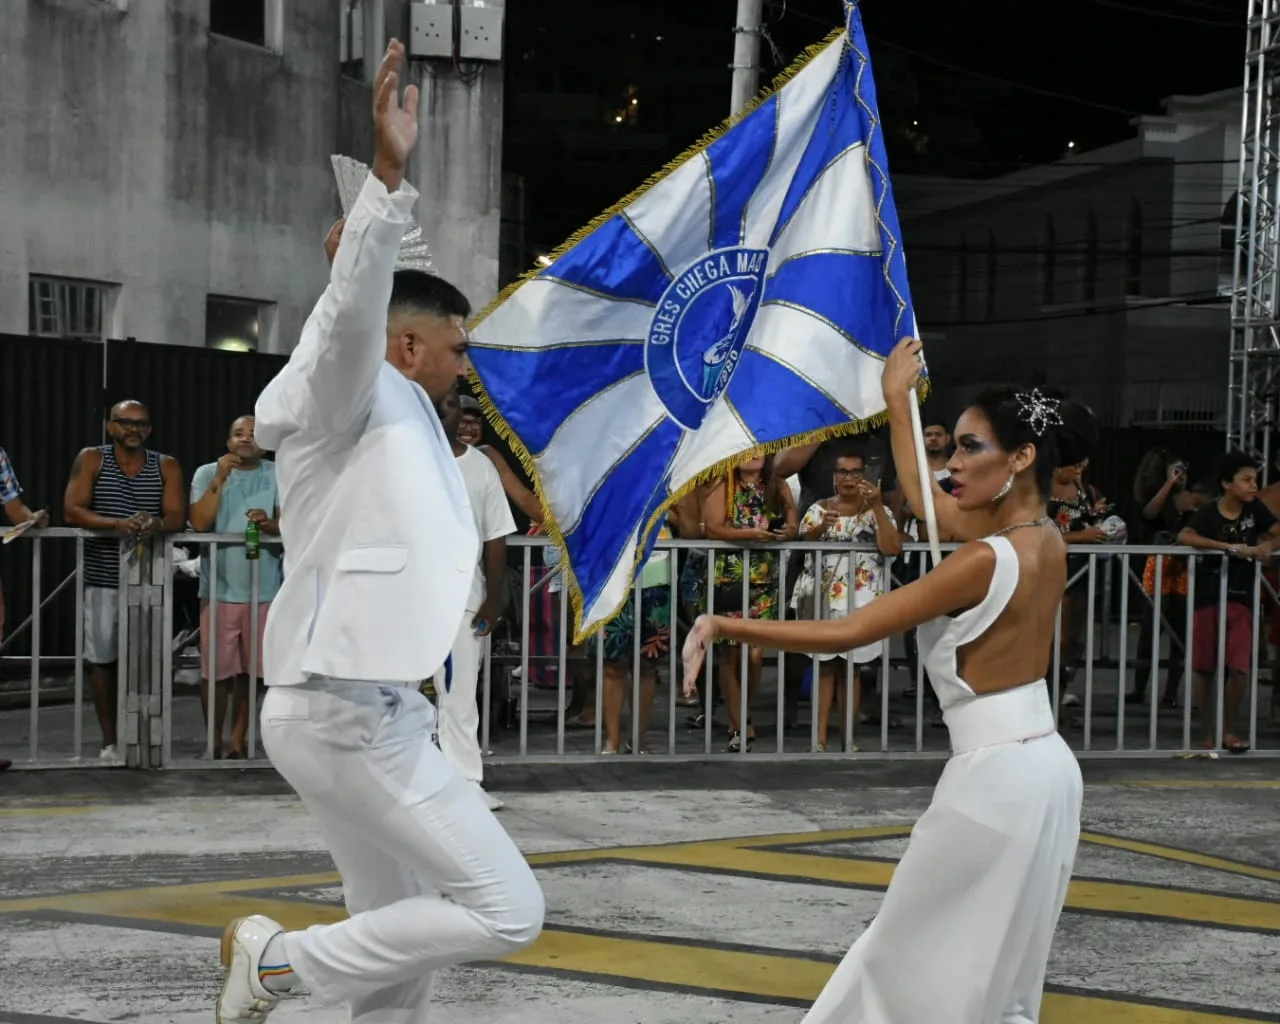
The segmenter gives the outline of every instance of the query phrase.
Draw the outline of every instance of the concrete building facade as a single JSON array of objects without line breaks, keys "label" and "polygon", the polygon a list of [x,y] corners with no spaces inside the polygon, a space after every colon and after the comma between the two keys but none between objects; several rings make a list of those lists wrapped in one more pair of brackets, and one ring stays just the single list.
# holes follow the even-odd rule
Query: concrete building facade
[{"label": "concrete building facade", "polygon": [[1217,424],[1225,410],[1234,208],[1238,169],[1240,98],[1235,90],[1203,96],[1170,98],[1164,114],[1136,119],[1133,139],[994,179],[966,180],[895,176],[894,183],[921,332],[928,343],[931,370],[948,391],[964,395],[994,381],[1039,381],[1069,388],[1115,425]]},{"label": "concrete building facade", "polygon": [[[350,0],[261,0],[261,21],[245,32],[242,14],[252,4],[202,0],[19,0],[0,22],[0,120],[6,155],[0,162],[0,333],[39,334],[289,351],[328,276],[321,241],[338,212],[329,154],[340,152],[370,159],[368,61],[352,48],[366,45],[380,55],[386,35],[407,36],[409,5],[401,0],[370,0],[376,12]],[[439,271],[457,282],[478,306],[496,289],[500,198],[501,76],[494,64],[468,86],[415,64],[408,77],[423,82],[424,132],[409,177],[423,193],[416,212],[434,243]],[[375,32],[350,32],[353,19]]]}]

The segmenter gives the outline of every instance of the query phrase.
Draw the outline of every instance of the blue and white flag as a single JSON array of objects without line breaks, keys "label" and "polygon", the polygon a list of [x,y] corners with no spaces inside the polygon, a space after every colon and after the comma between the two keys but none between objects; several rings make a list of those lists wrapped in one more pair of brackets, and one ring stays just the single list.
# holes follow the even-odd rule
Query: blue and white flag
[{"label": "blue and white flag", "polygon": [[529,470],[548,515],[547,531],[564,552],[579,641],[621,609],[666,510],[695,484],[745,456],[863,429],[884,412],[880,376],[883,359],[901,336],[916,331],[865,37],[856,3],[845,0],[846,27],[819,47],[773,93],[688,152],[552,255],[550,263],[509,288],[472,324],[470,353],[485,408]]}]

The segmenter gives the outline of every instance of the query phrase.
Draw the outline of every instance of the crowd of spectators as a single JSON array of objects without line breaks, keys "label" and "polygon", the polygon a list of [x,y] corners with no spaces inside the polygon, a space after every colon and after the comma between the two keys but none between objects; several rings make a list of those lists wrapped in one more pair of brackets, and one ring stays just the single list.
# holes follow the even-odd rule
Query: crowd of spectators
[{"label": "crowd of spectators", "polygon": [[[928,540],[922,518],[901,499],[886,441],[874,433],[796,447],[739,462],[725,476],[698,486],[671,509],[661,537],[727,543],[710,550],[657,550],[636,579],[640,595],[590,643],[573,647],[561,622],[557,550],[546,547],[530,581],[529,660],[533,686],[557,689],[560,651],[568,663],[566,722],[571,729],[596,727],[595,642],[603,643],[602,754],[643,752],[660,668],[680,632],[702,610],[761,618],[845,616],[920,574],[924,557],[903,545]],[[1137,465],[1128,517],[1090,481],[1088,460],[1056,471],[1049,509],[1070,551],[1060,627],[1061,706],[1080,704],[1079,671],[1088,661],[1089,573],[1101,545],[1133,542],[1227,554],[1201,558],[1193,584],[1186,557],[1173,551],[1143,559],[1132,687],[1122,697],[1127,703],[1192,701],[1198,715],[1197,745],[1214,749],[1218,661],[1225,677],[1221,747],[1234,753],[1248,750],[1238,722],[1257,644],[1269,674],[1280,682],[1280,619],[1270,564],[1280,537],[1280,484],[1259,487],[1259,466],[1240,453],[1229,453],[1198,474],[1178,452],[1153,447]],[[147,446],[153,425],[145,405],[127,400],[110,409],[106,444],[83,448],[71,467],[61,509],[65,523],[98,532],[84,544],[84,646],[105,761],[117,758],[119,594],[130,551],[150,537],[181,532],[278,535],[280,515],[274,465],[254,440],[252,415],[240,416],[229,427],[225,450],[195,469],[188,489],[181,465]],[[261,637],[284,572],[279,547],[223,544],[214,572],[207,549],[197,560],[202,707],[213,720],[209,757],[245,758],[251,676],[261,677]],[[483,506],[485,543],[468,620],[466,704],[475,705],[476,669],[492,636],[510,634],[520,600],[511,585],[506,537],[516,532],[514,512],[539,532],[542,515],[537,499],[501,453],[485,443],[479,403],[461,394],[444,417],[476,506]],[[834,724],[841,750],[856,750],[856,728],[880,720],[864,698],[885,684],[881,644],[835,656],[789,660],[783,672],[786,727],[796,726],[800,700],[812,702],[816,750],[826,750]],[[714,658],[715,712],[726,751],[751,750],[757,736],[750,712],[764,676],[767,652],[724,645]],[[27,529],[48,523],[48,514],[29,507],[7,457],[0,448],[0,502],[12,527]],[[924,433],[930,470],[945,489],[952,442],[947,423],[927,422]],[[455,755],[479,786],[479,749]],[[799,540],[832,547],[783,555],[776,545]],[[454,711],[450,727],[474,735],[476,715]],[[689,728],[705,729],[705,704],[689,700]],[[1259,616],[1254,609],[1255,564],[1266,565]],[[1168,651],[1151,661],[1157,620]],[[1179,693],[1189,658],[1194,692]],[[914,637],[904,637],[907,666],[914,668]],[[631,678],[637,640],[641,654],[639,685]],[[926,688],[932,723],[939,724],[935,702]],[[1280,715],[1272,687],[1271,716]]]}]

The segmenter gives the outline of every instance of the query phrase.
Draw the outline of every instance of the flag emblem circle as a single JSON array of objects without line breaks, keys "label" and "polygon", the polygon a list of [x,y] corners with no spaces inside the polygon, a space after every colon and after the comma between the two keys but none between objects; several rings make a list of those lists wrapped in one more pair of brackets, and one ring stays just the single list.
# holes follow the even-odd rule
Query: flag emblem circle
[{"label": "flag emblem circle", "polygon": [[767,249],[729,247],[711,251],[688,264],[674,278],[664,292],[651,319],[645,345],[645,365],[653,389],[671,418],[689,431],[698,429],[710,408],[728,386],[759,307],[769,254]]}]

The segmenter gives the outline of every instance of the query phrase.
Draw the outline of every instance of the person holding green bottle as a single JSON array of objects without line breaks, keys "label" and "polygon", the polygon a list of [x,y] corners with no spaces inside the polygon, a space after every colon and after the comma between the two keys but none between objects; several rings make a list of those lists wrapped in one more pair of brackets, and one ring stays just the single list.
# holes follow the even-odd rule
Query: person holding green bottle
[{"label": "person holding green bottle", "polygon": [[[227,441],[227,453],[216,461],[199,467],[193,476],[188,517],[196,532],[244,534],[244,547],[228,543],[219,546],[217,573],[217,613],[212,628],[210,620],[210,558],[207,552],[202,557],[200,592],[201,603],[202,701],[207,717],[210,712],[210,641],[217,641],[213,670],[217,677],[212,705],[215,723],[212,758],[221,758],[229,694],[233,721],[226,755],[231,759],[245,758],[250,709],[249,686],[254,597],[258,605],[256,675],[261,680],[263,641],[269,607],[283,582],[279,549],[261,544],[262,537],[278,535],[278,496],[274,462],[265,459],[254,437],[255,417],[246,414],[233,421]],[[253,562],[258,564],[257,594],[253,593]]]}]

